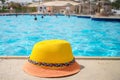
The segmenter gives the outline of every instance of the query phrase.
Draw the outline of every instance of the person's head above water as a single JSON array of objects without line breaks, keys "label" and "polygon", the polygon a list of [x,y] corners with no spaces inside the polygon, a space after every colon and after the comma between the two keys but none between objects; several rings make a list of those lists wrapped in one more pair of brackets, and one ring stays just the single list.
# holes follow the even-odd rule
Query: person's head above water
[{"label": "person's head above water", "polygon": [[43,14],[41,17],[42,18],[44,18]]},{"label": "person's head above water", "polygon": [[37,20],[36,14],[34,20]]}]

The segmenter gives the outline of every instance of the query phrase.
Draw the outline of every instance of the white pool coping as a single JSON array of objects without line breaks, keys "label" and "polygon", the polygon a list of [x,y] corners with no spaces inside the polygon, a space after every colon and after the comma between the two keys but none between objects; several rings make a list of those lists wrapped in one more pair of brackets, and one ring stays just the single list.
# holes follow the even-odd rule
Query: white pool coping
[{"label": "white pool coping", "polygon": [[[57,78],[43,78],[37,77],[30,75],[29,75],[23,71],[24,62],[25,64],[27,61],[27,59],[22,59],[24,58],[28,58],[26,57],[11,57],[11,59],[4,59],[0,59],[0,80],[120,80],[120,60],[87,60],[85,57],[83,60],[80,58],[76,59],[76,61],[77,61],[79,65],[80,63],[81,68],[80,72],[74,75],[65,77]],[[21,59],[12,59],[13,58],[23,58]],[[98,59],[97,57],[96,59]]]},{"label": "white pool coping", "polygon": [[[99,56],[93,57],[85,57],[79,56],[75,56],[76,59],[85,60],[120,60],[120,57],[97,57]],[[0,56],[0,59],[27,59],[29,57],[27,56]]]}]

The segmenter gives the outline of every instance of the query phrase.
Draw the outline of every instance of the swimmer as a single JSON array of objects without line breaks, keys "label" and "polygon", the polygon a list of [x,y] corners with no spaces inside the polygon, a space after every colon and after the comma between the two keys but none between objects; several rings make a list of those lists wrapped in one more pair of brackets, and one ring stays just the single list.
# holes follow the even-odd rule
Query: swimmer
[{"label": "swimmer", "polygon": [[70,15],[67,16],[70,18]]},{"label": "swimmer", "polygon": [[16,18],[18,16],[17,12],[16,14]]},{"label": "swimmer", "polygon": [[54,15],[57,17],[57,14]]},{"label": "swimmer", "polygon": [[37,20],[36,14],[34,20]]},{"label": "swimmer", "polygon": [[44,18],[43,14],[41,17],[42,18]]}]

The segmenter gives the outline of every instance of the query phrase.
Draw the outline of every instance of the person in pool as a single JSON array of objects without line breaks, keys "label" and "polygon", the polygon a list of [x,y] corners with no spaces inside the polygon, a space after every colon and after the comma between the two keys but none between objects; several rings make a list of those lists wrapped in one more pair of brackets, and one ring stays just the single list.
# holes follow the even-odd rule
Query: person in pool
[{"label": "person in pool", "polygon": [[44,17],[42,14],[41,18],[43,19]]},{"label": "person in pool", "polygon": [[36,14],[34,20],[37,20]]},{"label": "person in pool", "polygon": [[17,17],[18,15],[16,12],[15,16]]}]

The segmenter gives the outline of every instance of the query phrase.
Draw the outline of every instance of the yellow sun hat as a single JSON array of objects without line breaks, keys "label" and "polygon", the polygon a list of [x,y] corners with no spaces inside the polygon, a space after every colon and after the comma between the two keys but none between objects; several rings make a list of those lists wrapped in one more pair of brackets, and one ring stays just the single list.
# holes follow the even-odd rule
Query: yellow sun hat
[{"label": "yellow sun hat", "polygon": [[68,42],[64,40],[46,40],[39,42],[34,45],[32,52],[28,60],[28,62],[26,62],[23,68],[25,72],[26,72],[32,75],[42,77],[58,77],[70,75],[74,74],[80,71],[80,67],[78,63],[75,60],[72,53],[72,49],[69,42]]}]

